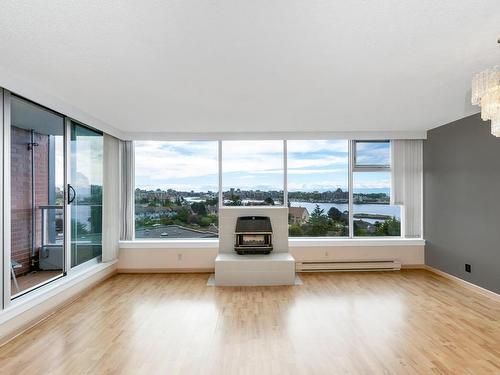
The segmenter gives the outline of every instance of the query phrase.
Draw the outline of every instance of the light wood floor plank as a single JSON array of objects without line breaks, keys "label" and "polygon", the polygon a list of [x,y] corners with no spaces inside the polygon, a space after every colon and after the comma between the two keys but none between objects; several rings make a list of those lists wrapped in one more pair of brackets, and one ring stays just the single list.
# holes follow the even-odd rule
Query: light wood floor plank
[{"label": "light wood floor plank", "polygon": [[304,285],[285,287],[208,287],[206,274],[182,274],[118,275],[104,282],[47,320],[0,348],[0,374],[297,374],[488,374],[500,374],[500,303],[466,289],[439,276],[423,270],[406,270],[399,272],[301,274]]}]

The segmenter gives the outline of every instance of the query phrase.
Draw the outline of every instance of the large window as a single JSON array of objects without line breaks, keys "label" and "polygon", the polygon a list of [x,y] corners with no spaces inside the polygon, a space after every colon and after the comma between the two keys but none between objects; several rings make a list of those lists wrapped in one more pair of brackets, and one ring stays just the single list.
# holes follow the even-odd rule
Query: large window
[{"label": "large window", "polygon": [[391,146],[389,141],[354,141],[353,146],[354,159],[353,174],[353,218],[354,236],[401,236],[400,206],[390,205],[391,174]]},{"label": "large window", "polygon": [[233,206],[278,205],[283,205],[284,169],[284,141],[223,141],[222,146],[222,180],[224,204]]},{"label": "large window", "polygon": [[348,140],[325,140],[323,141],[287,141],[288,161],[288,169],[289,236],[349,236],[349,199],[348,184],[349,162]]},{"label": "large window", "polygon": [[218,236],[218,145],[217,141],[167,142],[150,141],[146,142],[135,142],[135,235],[137,239],[174,238],[209,238]]},{"label": "large window", "polygon": [[290,237],[345,237],[368,236],[401,236],[401,221],[400,206],[390,205],[391,171],[391,141],[303,140],[273,141],[260,141],[135,142],[135,173],[136,177],[135,208],[136,239],[207,238],[218,236],[218,205],[233,206],[270,206],[287,204],[289,208],[288,226]]}]

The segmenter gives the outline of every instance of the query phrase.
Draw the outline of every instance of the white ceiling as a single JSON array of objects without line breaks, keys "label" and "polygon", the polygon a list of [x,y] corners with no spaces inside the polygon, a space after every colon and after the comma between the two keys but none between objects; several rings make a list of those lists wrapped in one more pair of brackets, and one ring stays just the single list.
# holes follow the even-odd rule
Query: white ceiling
[{"label": "white ceiling", "polygon": [[495,42],[500,35],[500,0],[372,0],[342,1],[310,0],[227,0],[71,1],[63,0],[37,1],[4,0],[0,4],[0,66],[2,74],[15,76],[124,133],[169,132],[295,132],[408,131],[426,130],[477,112],[470,104],[470,83],[472,73],[500,62],[500,46]]}]

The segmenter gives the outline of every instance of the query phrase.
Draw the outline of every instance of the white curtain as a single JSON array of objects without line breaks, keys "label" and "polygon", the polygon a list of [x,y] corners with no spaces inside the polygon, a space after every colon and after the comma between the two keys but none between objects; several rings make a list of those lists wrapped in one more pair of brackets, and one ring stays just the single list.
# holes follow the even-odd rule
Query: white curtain
[{"label": "white curtain", "polygon": [[422,233],[422,197],[423,159],[423,140],[393,140],[392,143],[391,191],[391,204],[402,205],[403,229],[404,237],[421,237]]},{"label": "white curtain", "polygon": [[120,169],[119,148],[120,142],[117,138],[104,134],[103,145],[104,149],[103,182],[103,226],[102,241],[103,245],[102,258],[103,262],[108,262],[117,259],[118,255],[119,230],[120,204],[119,196],[120,192]]},{"label": "white curtain", "polygon": [[132,240],[134,236],[134,187],[135,183],[134,179],[134,146],[132,141],[120,141],[120,170],[121,174],[120,209],[120,240]]}]

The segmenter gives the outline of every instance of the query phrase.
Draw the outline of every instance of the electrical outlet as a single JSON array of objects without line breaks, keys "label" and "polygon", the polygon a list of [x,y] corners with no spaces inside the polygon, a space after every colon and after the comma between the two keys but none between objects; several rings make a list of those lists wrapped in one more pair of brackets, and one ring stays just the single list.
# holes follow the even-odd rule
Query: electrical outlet
[{"label": "electrical outlet", "polygon": [[329,255],[328,251],[325,251],[325,257],[326,259]]},{"label": "electrical outlet", "polygon": [[469,273],[471,273],[471,265],[469,264],[465,264],[465,271]]},{"label": "electrical outlet", "polygon": [[182,261],[182,254],[177,254],[177,259],[179,262]]}]

